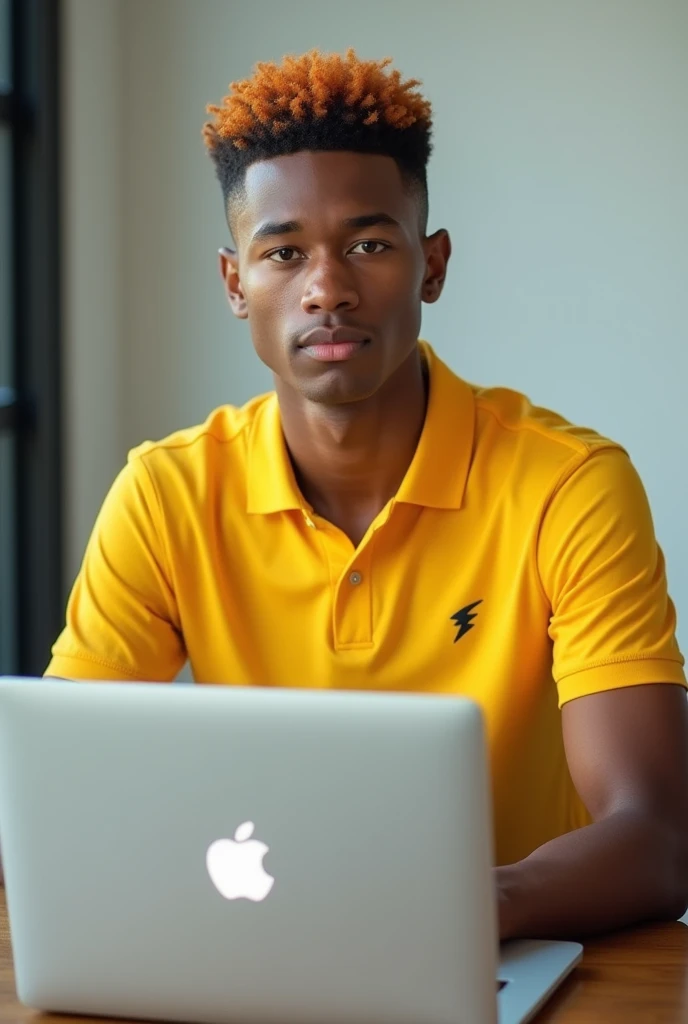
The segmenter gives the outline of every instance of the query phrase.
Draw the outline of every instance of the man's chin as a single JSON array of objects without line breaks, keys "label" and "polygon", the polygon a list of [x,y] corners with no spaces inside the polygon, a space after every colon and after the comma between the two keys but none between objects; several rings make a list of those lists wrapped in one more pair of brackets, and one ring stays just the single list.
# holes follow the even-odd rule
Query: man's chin
[{"label": "man's chin", "polygon": [[296,388],[303,398],[310,402],[325,406],[338,407],[358,403],[370,398],[378,391],[382,383],[378,378],[371,380],[368,374],[365,378],[346,373],[329,372],[307,379],[300,378],[296,382]]}]

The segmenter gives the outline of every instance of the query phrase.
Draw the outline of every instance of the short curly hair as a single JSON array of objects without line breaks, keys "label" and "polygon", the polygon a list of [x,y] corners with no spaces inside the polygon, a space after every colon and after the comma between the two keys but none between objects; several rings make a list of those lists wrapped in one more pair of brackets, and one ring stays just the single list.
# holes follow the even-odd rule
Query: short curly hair
[{"label": "short curly hair", "polygon": [[257,63],[252,78],[229,84],[230,92],[219,105],[208,105],[207,112],[214,117],[203,125],[203,139],[213,160],[228,213],[232,200],[241,192],[247,167],[254,162],[302,151],[349,151],[393,157],[407,186],[417,191],[421,205],[421,227],[427,230],[428,202],[426,169],[431,151],[432,112],[430,102],[414,89],[422,83],[415,78],[402,82],[400,71],[383,72],[391,60],[363,61],[349,48],[344,56],[311,51],[300,56],[286,55],[281,64]]}]

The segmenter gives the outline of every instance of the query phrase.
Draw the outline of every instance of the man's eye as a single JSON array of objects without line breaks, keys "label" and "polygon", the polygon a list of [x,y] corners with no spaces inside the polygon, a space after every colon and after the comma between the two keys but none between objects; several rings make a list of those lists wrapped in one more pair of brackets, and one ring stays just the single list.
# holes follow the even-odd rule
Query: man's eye
[{"label": "man's eye", "polygon": [[[293,247],[283,247],[270,254],[267,258],[274,262],[284,263],[295,262],[299,260],[298,250]],[[355,253],[358,248],[363,247],[363,254],[368,255],[373,255],[383,251],[389,248],[388,244],[372,240],[367,240],[356,244],[350,252]],[[297,258],[292,258],[296,255]],[[302,259],[306,257],[301,256]]]},{"label": "man's eye", "polygon": [[[381,246],[382,248],[378,251],[383,251],[390,247],[385,243],[372,240],[368,240],[359,243],[351,250],[352,252],[360,246],[369,247]],[[377,254],[374,249],[372,250],[369,248],[365,250],[364,254]]]},{"label": "man's eye", "polygon": [[[285,254],[293,254],[298,251],[292,247],[284,247],[270,254],[269,259],[275,262],[296,262],[292,260],[289,255],[285,256]],[[278,256],[286,258],[275,259]]]}]

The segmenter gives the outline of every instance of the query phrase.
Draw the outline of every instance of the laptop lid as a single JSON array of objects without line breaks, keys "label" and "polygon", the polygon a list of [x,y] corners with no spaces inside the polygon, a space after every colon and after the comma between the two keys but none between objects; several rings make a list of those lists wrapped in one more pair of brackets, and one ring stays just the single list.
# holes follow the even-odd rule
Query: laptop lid
[{"label": "laptop lid", "polygon": [[253,688],[20,680],[0,680],[0,825],[18,995],[28,1005],[52,1011],[213,1022],[335,1024],[390,1022],[436,1024],[495,1020],[496,924],[492,875],[491,815],[481,714],[474,703],[454,697]]}]

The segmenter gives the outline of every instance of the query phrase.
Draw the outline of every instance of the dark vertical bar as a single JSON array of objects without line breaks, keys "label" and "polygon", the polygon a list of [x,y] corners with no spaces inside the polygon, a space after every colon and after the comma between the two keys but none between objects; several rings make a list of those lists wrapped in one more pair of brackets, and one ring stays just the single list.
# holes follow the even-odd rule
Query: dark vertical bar
[{"label": "dark vertical bar", "polygon": [[[3,607],[0,611],[0,672],[13,673],[17,671],[17,589],[18,571],[16,541],[16,413],[19,396],[14,386],[15,354],[14,335],[16,276],[13,254],[14,236],[13,184],[14,166],[10,166],[9,195],[0,197],[0,202],[8,202],[11,239],[3,239],[3,249],[8,252],[7,266],[0,268],[0,273],[8,275],[7,285],[10,298],[9,307],[2,319],[9,329],[8,335],[0,340],[0,344],[9,349],[1,361],[9,366],[9,374],[0,383],[0,441],[4,449],[2,456],[4,464],[2,484],[9,489],[9,493],[0,494],[0,515],[2,534],[0,557],[0,569]],[[0,97],[0,120],[10,133],[12,150],[10,157],[13,164],[14,140],[17,129],[17,107],[14,89],[14,56],[12,47],[14,19],[13,4],[9,4],[6,12],[8,19],[2,29],[10,34],[10,89]]]},{"label": "dark vertical bar", "polygon": [[13,7],[13,52],[15,68],[15,93],[28,114],[25,130],[15,131],[14,170],[14,248],[16,275],[15,361],[17,390],[34,409],[34,423],[17,434],[18,667],[20,674],[37,675],[43,672],[62,618],[61,553],[62,538],[60,380],[59,181],[59,21],[58,0],[15,0]]}]

